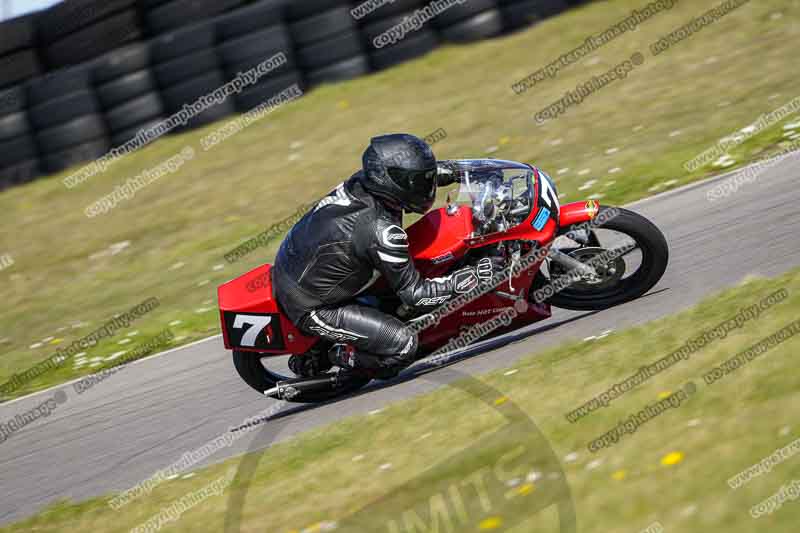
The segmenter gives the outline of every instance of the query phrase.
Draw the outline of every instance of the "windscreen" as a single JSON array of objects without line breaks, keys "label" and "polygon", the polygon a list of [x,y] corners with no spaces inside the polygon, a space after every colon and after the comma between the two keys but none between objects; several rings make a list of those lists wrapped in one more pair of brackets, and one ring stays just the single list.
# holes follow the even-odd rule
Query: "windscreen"
[{"label": "windscreen", "polygon": [[532,207],[533,189],[533,171],[529,168],[521,165],[509,166],[483,160],[464,160],[450,165],[450,170],[457,173],[459,181],[457,193],[451,195],[451,201],[456,204],[469,206],[472,211],[476,235],[484,235],[509,229],[523,222],[529,215]]}]

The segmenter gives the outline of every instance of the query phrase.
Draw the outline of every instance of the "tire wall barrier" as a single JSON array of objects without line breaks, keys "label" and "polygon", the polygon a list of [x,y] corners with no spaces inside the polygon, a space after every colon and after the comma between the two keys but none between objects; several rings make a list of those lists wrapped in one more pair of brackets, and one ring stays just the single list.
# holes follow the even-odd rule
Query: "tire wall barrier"
[{"label": "tire wall barrier", "polygon": [[240,91],[196,115],[171,133],[202,127],[236,112],[246,112],[295,83],[304,91],[320,84],[342,81],[385,69],[426,54],[444,42],[467,43],[521,29],[584,2],[580,0],[474,0],[453,6],[400,39],[387,37],[390,30],[429,6],[429,0],[285,0],[65,0],[45,10],[0,22],[0,190],[29,182],[39,176],[61,171],[97,158],[138,136],[211,92],[279,53],[282,61]]}]

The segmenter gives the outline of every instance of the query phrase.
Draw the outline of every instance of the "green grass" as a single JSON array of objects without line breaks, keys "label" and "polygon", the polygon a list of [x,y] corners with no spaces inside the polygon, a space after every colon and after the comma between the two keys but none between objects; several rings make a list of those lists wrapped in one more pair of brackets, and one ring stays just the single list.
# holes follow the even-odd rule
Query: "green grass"
[{"label": "green grass", "polygon": [[[650,57],[626,79],[600,91],[552,122],[538,127],[532,115],[590,77],[604,71],[715,4],[709,0],[684,1],[540,85],[518,97],[510,85],[584,41],[589,32],[600,32],[646,2],[623,0],[612,2],[595,2],[517,34],[473,45],[444,47],[419,60],[379,74],[323,88],[279,110],[206,154],[199,150],[199,140],[209,129],[166,138],[111,166],[108,171],[69,191],[60,183],[66,173],[0,195],[1,253],[9,253],[16,263],[0,272],[5,305],[0,310],[0,382],[44,359],[59,345],[68,345],[117,313],[148,297],[158,297],[163,305],[133,327],[141,333],[129,344],[117,345],[126,333],[104,341],[87,355],[100,358],[130,347],[177,320],[175,346],[218,332],[215,286],[272,258],[279,239],[231,266],[222,254],[324,194],[358,167],[363,147],[371,135],[404,130],[424,135],[443,127],[449,136],[434,146],[439,158],[491,156],[533,162],[551,172],[567,202],[600,193],[604,203],[619,204],[705,177],[713,168],[686,175],[681,165],[717,141],[794,98],[800,68],[795,58],[800,7],[794,2],[771,0],[752,2],[654,59]],[[162,162],[188,144],[197,148],[198,156],[177,173],[162,178],[103,216],[86,219],[83,209],[131,177]],[[76,370],[71,361],[13,393],[17,396],[103,368],[86,365]],[[736,155],[739,165],[780,141],[779,126],[753,139]],[[107,253],[111,244],[130,243],[116,254]],[[591,188],[578,190],[589,179],[599,180]]]},{"label": "green grass", "polygon": [[[800,516],[800,502],[788,502],[771,516],[752,521],[748,510],[777,491],[783,484],[800,477],[800,457],[791,458],[737,490],[730,489],[726,480],[799,437],[795,410],[799,400],[794,357],[800,344],[794,337],[712,386],[704,385],[702,375],[731,356],[797,319],[800,302],[800,269],[774,279],[752,278],[679,314],[592,341],[566,344],[517,362],[511,375],[504,368],[391,406],[376,414],[346,419],[259,452],[232,459],[203,470],[190,479],[169,481],[115,513],[100,498],[77,504],[62,502],[27,520],[1,529],[5,532],[125,531],[143,522],[171,502],[238,467],[239,476],[225,495],[212,498],[186,513],[169,531],[222,531],[225,516],[238,508],[230,502],[241,501],[241,531],[298,532],[319,523],[336,522],[340,531],[391,532],[390,521],[401,523],[411,508],[427,524],[430,505],[445,502],[452,523],[459,519],[450,487],[459,487],[468,522],[454,531],[475,531],[501,520],[515,532],[556,531],[554,510],[530,513],[559,487],[549,474],[563,471],[570,487],[581,533],[638,532],[657,520],[668,531],[747,533],[757,530],[792,533]],[[789,297],[729,334],[575,424],[569,423],[563,414],[650,363],[779,289],[787,289]],[[649,422],[611,448],[592,454],[586,445],[626,417],[691,380],[699,389],[689,401]],[[484,509],[467,476],[483,471],[488,508]],[[528,485],[525,477],[534,469],[543,475]],[[528,447],[523,459],[511,453],[520,445]],[[521,483],[510,489],[506,482],[519,475]],[[546,460],[548,446],[561,464]],[[536,437],[534,423],[545,437]]]}]

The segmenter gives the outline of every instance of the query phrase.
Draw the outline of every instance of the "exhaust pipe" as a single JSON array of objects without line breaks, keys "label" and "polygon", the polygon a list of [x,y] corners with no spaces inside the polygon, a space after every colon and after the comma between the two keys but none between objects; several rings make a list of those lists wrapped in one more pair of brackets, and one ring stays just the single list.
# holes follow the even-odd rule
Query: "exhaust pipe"
[{"label": "exhaust pipe", "polygon": [[289,401],[301,394],[312,392],[325,392],[332,391],[337,385],[336,374],[317,377],[307,378],[295,378],[277,382],[275,387],[269,389],[264,391],[264,395],[275,399]]}]

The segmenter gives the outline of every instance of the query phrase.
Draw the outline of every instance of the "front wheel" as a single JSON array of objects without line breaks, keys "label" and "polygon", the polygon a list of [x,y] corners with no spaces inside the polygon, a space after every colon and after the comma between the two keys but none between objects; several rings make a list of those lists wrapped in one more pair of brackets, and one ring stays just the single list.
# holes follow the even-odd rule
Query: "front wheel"
[{"label": "front wheel", "polygon": [[[232,355],[234,365],[240,377],[251,387],[262,394],[266,391],[275,387],[279,382],[288,380],[293,378],[268,369],[262,362],[262,357],[259,353],[233,350]],[[309,392],[305,391],[292,397],[289,401],[299,403],[316,403],[326,401],[355,391],[366,385],[371,380],[366,378],[351,378],[346,382],[329,390]]]},{"label": "front wheel", "polygon": [[645,217],[629,210],[602,206],[597,216],[608,219],[600,225],[589,229],[580,224],[562,229],[553,246],[583,263],[591,264],[598,274],[590,278],[580,278],[563,288],[553,281],[569,274],[565,268],[551,261],[548,266],[548,282],[553,293],[548,300],[553,306],[573,310],[602,310],[638,298],[651,289],[662,277],[668,264],[669,250],[664,234]]}]

